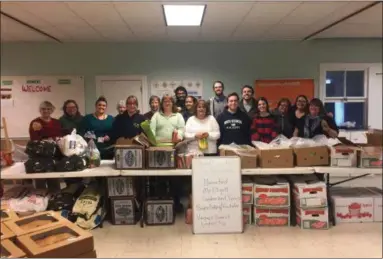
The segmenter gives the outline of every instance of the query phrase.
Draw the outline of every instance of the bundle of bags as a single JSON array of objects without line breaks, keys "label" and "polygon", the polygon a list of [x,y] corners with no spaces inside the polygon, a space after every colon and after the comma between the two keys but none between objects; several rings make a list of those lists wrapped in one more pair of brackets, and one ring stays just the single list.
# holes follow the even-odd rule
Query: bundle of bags
[{"label": "bundle of bags", "polygon": [[51,140],[33,141],[29,141],[26,147],[25,153],[27,154],[29,158],[24,164],[26,173],[58,172],[63,172],[80,171],[89,167],[100,166],[100,154],[93,140],[88,143],[79,135],[78,135],[74,129],[71,134],[67,135],[56,141]]}]

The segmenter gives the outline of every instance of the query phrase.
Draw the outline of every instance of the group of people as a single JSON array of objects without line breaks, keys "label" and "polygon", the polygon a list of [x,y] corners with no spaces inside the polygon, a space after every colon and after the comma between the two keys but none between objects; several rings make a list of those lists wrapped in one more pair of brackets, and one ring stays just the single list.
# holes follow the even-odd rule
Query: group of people
[{"label": "group of people", "polygon": [[[157,96],[151,96],[149,101],[150,111],[142,115],[138,109],[138,98],[130,95],[125,101],[120,101],[117,105],[118,115],[114,117],[107,113],[108,102],[104,97],[100,97],[95,101],[95,112],[84,116],[80,114],[76,100],[67,100],[63,106],[63,114],[58,120],[51,117],[55,107],[48,101],[44,101],[40,106],[40,116],[31,122],[29,130],[31,140],[54,139],[70,133],[74,129],[86,139],[94,139],[103,159],[113,159],[114,152],[112,146],[119,137],[132,138],[142,133],[141,123],[150,119],[150,128],[158,142],[167,142],[176,143],[183,140],[188,140],[187,150],[191,152],[199,150],[206,155],[216,155],[218,145],[225,144],[251,145],[252,141],[260,141],[268,143],[281,133],[289,139],[294,136],[308,138],[321,134],[331,137],[336,137],[339,132],[331,113],[326,113],[322,101],[315,98],[310,101],[303,95],[297,96],[293,106],[288,98],[283,98],[279,101],[276,109],[270,110],[267,98],[254,99],[254,89],[247,84],[241,88],[242,98],[235,92],[225,96],[223,82],[217,80],[213,85],[214,96],[208,100],[198,99],[187,94],[187,90],[181,86],[175,90],[175,96],[165,95],[161,98]],[[202,150],[198,142],[204,138],[207,142],[207,147]]]}]

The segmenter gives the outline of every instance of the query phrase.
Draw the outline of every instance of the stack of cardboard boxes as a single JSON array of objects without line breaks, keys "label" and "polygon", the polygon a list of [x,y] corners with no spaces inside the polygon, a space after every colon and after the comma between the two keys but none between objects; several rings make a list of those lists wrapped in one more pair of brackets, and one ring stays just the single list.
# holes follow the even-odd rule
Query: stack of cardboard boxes
[{"label": "stack of cardboard boxes", "polygon": [[112,224],[119,225],[129,225],[136,224],[136,208],[135,190],[134,186],[135,186],[133,177],[110,177],[107,179],[108,183],[108,195],[110,199],[111,214]]},{"label": "stack of cardboard boxes", "polygon": [[94,249],[94,245],[93,236],[88,232],[83,230],[74,224],[62,217],[58,213],[51,211],[37,213],[33,215],[21,218],[17,218],[6,220],[1,223],[1,257],[12,258],[21,258],[25,257],[38,258],[44,258],[48,257],[55,258],[96,258],[96,253]]},{"label": "stack of cardboard boxes", "polygon": [[296,218],[296,222],[298,226],[302,229],[329,229],[329,224],[327,192],[326,184],[324,182],[320,181],[313,175],[307,175],[298,177],[291,176],[290,179],[293,185],[293,196],[295,204]]},{"label": "stack of cardboard boxes", "polygon": [[253,187],[254,189],[254,184],[251,178],[244,178],[242,181],[242,198],[243,220],[244,224],[251,224],[253,216],[252,217],[253,206],[253,202],[254,192]]},{"label": "stack of cardboard boxes", "polygon": [[258,226],[290,226],[290,188],[288,182],[282,178],[270,176],[255,177],[254,180],[254,209],[253,207],[254,223]]}]

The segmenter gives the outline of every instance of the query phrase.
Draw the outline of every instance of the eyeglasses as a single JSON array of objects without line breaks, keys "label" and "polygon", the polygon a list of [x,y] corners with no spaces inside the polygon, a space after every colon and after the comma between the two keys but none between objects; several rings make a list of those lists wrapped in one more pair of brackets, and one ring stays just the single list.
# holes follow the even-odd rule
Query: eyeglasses
[{"label": "eyeglasses", "polygon": [[299,100],[298,98],[297,102],[302,103],[307,103],[306,100]]}]

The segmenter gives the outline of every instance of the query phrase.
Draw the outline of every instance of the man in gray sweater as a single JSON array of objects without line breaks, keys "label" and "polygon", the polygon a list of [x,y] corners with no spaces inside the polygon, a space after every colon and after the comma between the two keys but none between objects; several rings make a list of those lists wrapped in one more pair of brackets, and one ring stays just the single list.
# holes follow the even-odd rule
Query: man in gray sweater
[{"label": "man in gray sweater", "polygon": [[224,85],[222,81],[215,81],[213,85],[213,90],[215,94],[215,96],[210,98],[208,102],[210,109],[212,115],[216,118],[223,112],[227,105],[227,98],[228,97],[224,96],[223,90],[224,92]]}]

